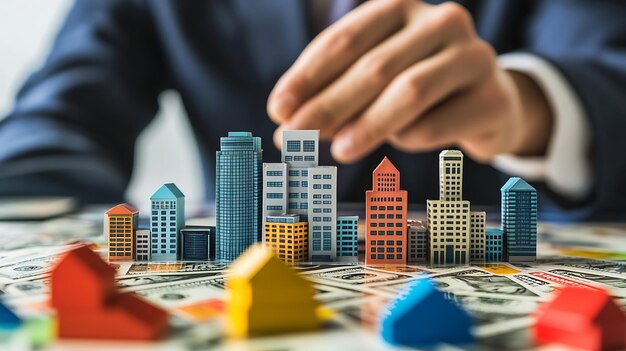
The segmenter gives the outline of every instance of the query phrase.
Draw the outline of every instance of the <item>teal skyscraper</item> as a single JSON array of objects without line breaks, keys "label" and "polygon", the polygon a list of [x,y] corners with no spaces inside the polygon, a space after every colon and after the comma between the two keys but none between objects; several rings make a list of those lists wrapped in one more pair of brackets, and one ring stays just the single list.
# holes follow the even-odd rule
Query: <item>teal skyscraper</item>
[{"label": "teal skyscraper", "polygon": [[536,260],[537,234],[537,193],[535,189],[522,179],[517,177],[511,177],[501,189],[501,205],[502,227],[504,234],[506,259],[510,262],[525,262]]},{"label": "teal skyscraper", "polygon": [[221,149],[216,153],[216,255],[218,260],[231,261],[235,259],[251,245],[260,241],[262,225],[262,157],[261,138],[252,136],[250,132],[229,132],[228,137],[221,137]]},{"label": "teal skyscraper", "polygon": [[150,237],[151,261],[176,261],[180,256],[179,240],[180,236],[180,229],[184,228],[185,224],[185,207],[184,194],[171,182],[160,187],[151,197]]}]

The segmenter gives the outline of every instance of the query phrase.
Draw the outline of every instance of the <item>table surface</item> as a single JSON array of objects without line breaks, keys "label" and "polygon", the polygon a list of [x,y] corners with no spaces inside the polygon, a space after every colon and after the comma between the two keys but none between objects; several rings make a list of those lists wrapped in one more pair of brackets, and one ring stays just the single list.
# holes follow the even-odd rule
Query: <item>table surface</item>
[{"label": "table surface", "polygon": [[[378,336],[376,321],[388,301],[396,297],[406,285],[426,274],[431,276],[445,295],[466,308],[474,318],[477,343],[462,346],[440,345],[434,349],[477,349],[492,350],[533,348],[528,331],[533,322],[532,314],[558,285],[555,278],[608,288],[621,304],[626,305],[626,224],[597,223],[593,224],[563,224],[541,223],[539,229],[538,262],[528,265],[507,264],[452,267],[406,266],[398,267],[366,267],[362,265],[327,265],[307,264],[299,267],[301,274],[315,283],[319,302],[335,311],[332,319],[318,332],[259,337],[243,340],[230,340],[223,337],[223,320],[220,313],[206,315],[206,303],[217,301],[223,303],[226,297],[224,285],[227,266],[214,262],[139,263],[125,262],[117,264],[119,289],[135,293],[168,310],[172,316],[172,333],[168,339],[154,343],[127,343],[99,341],[58,341],[45,348],[52,350],[200,350],[209,349],[242,350],[397,350],[401,349],[385,344]],[[106,205],[43,221],[25,221],[0,222],[0,292],[5,302],[24,316],[34,316],[52,312],[44,306],[47,299],[48,272],[55,259],[73,242],[81,240],[97,243],[106,248],[102,227],[102,210]],[[188,224],[212,224],[213,218],[188,219]],[[424,212],[411,212],[409,218],[424,219]]]}]

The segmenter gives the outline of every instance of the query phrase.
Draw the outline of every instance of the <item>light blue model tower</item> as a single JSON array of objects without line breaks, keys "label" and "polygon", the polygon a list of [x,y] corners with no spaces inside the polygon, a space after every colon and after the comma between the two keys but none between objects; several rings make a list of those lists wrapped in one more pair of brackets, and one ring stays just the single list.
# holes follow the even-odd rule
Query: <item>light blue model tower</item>
[{"label": "light blue model tower", "polygon": [[171,182],[160,187],[150,198],[151,202],[150,233],[151,238],[150,242],[151,258],[152,261],[176,261],[180,256],[179,240],[180,236],[180,231],[185,225],[185,203],[184,194]]},{"label": "light blue model tower", "polygon": [[504,249],[503,242],[504,242],[503,235],[503,231],[498,228],[486,228],[485,253],[485,259],[487,263],[502,262],[503,260],[503,253]]},{"label": "light blue model tower", "polygon": [[506,248],[505,253],[505,259],[511,262],[524,262],[535,261],[536,257],[537,235],[537,193],[535,189],[522,179],[518,177],[511,177],[501,189],[501,206],[502,226]]},{"label": "light blue model tower", "polygon": [[252,136],[250,132],[229,132],[228,137],[221,137],[221,148],[216,155],[216,259],[229,262],[234,260],[251,245],[261,240],[262,224],[262,157],[261,138]]},{"label": "light blue model tower", "polygon": [[343,262],[356,263],[358,258],[358,216],[341,216],[337,218],[337,260]]}]

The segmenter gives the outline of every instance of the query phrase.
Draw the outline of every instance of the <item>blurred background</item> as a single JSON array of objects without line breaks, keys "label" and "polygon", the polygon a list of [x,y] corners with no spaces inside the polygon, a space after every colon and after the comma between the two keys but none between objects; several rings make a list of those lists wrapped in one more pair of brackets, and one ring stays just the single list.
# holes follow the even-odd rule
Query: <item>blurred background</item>
[{"label": "blurred background", "polygon": [[[185,194],[190,206],[198,205],[202,200],[204,189],[195,142],[185,115],[185,111],[176,92],[169,91],[160,96],[160,110],[156,118],[140,137],[135,151],[137,159],[136,166],[130,186],[127,191],[127,196],[134,205],[143,208],[149,207],[149,197],[161,184],[174,181]],[[0,120],[12,110],[15,96],[21,85],[31,72],[36,69],[43,63],[58,30],[73,1],[69,0],[2,0],[0,4],[0,21],[2,28],[0,35]],[[166,144],[158,142],[167,137],[171,141]]]}]

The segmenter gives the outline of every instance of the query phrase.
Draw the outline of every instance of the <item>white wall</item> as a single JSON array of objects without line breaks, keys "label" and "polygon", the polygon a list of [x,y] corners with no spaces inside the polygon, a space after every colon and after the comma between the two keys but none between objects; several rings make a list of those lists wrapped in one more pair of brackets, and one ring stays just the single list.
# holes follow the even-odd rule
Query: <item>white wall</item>
[{"label": "white wall", "polygon": [[[137,161],[133,178],[127,194],[131,202],[146,212],[150,194],[163,182],[175,182],[186,195],[187,201],[191,207],[201,202],[203,193],[202,177],[192,134],[178,96],[172,92],[167,92],[160,97],[161,109],[156,119],[141,136],[137,148]],[[62,21],[72,3],[70,0],[0,0],[0,120],[11,110],[16,92],[28,74],[41,64]],[[161,141],[168,139],[167,145]]]}]

